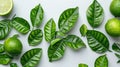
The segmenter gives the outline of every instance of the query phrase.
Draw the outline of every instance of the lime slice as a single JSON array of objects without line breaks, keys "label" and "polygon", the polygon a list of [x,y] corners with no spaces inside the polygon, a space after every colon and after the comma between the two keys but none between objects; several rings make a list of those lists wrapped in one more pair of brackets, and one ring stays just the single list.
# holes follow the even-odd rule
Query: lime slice
[{"label": "lime slice", "polygon": [[0,15],[5,15],[9,13],[10,13],[13,7],[13,0],[0,0]]}]

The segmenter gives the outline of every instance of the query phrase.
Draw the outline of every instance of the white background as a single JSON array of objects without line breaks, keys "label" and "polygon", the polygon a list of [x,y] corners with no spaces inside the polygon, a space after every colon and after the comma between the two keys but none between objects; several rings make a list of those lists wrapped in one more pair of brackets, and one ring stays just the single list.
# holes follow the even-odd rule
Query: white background
[{"label": "white background", "polygon": [[[22,67],[20,63],[20,58],[24,52],[25,53],[28,50],[32,48],[34,48],[39,47],[43,49],[43,53],[39,64],[37,67],[78,67],[78,64],[81,63],[85,63],[89,65],[89,67],[94,67],[94,63],[96,58],[104,54],[98,54],[92,51],[89,47],[87,43],[87,42],[86,38],[82,37],[81,36],[79,32],[79,28],[82,24],[86,24],[88,27],[88,29],[92,29],[90,25],[88,23],[86,17],[86,11],[88,7],[92,2],[94,0],[14,0],[14,7],[12,13],[11,12],[10,16],[2,17],[0,17],[0,20],[7,18],[11,18],[15,13],[16,15],[17,16],[22,17],[28,20],[31,25],[30,16],[30,12],[32,8],[33,8],[40,3],[42,6],[44,10],[45,15],[44,16],[44,20],[41,26],[39,27],[43,30],[45,24],[50,18],[54,18],[54,19],[56,23],[57,24],[60,14],[65,10],[69,8],[73,8],[77,6],[79,7],[79,11],[80,15],[79,19],[75,26],[69,34],[75,34],[79,36],[80,36],[81,40],[82,38],[83,40],[87,46],[87,48],[84,48],[77,51],[74,51],[68,47],[67,48],[65,52],[65,53],[64,57],[60,60],[52,62],[52,63],[48,61],[47,50],[49,45],[50,44],[46,42],[44,38],[42,42],[40,45],[33,47],[29,46],[27,40],[28,34],[26,35],[22,35],[21,33],[19,39],[22,41],[23,45],[23,51],[19,58],[17,57],[13,59],[15,60],[11,61],[16,63],[20,66],[18,67]],[[95,29],[104,33],[108,38],[110,42],[110,50],[113,43],[114,42],[120,40],[120,38],[116,38],[110,37],[105,31],[105,27],[104,29],[105,23],[106,23],[108,19],[113,18],[113,17],[109,11],[109,7],[110,3],[112,0],[98,0],[100,4],[101,4],[103,8],[105,13],[105,17],[103,22],[102,25]],[[119,59],[115,57],[113,53],[107,52],[106,52],[109,62],[109,67],[120,67],[120,64],[118,64],[115,62]],[[18,34],[18,32],[13,29],[8,37],[10,37],[15,34]],[[8,66],[0,65],[0,67],[9,67],[9,64]],[[0,43],[3,43],[3,41],[0,41]]]}]

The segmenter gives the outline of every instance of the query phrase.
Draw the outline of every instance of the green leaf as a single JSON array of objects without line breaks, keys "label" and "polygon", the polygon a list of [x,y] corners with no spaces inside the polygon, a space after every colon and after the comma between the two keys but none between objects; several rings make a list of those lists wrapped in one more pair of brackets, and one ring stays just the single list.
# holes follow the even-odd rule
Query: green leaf
[{"label": "green leaf", "polygon": [[120,63],[120,55],[116,53],[115,52],[115,56],[119,59],[117,62],[118,63]]},{"label": "green leaf", "polygon": [[78,67],[88,67],[88,65],[86,64],[81,63],[81,65],[80,63]]},{"label": "green leaf", "polygon": [[115,56],[119,58],[120,60],[120,55],[116,53],[115,52]]},{"label": "green leaf", "polygon": [[77,21],[79,16],[79,8],[77,7],[75,8],[70,8],[64,11],[60,16],[58,23],[59,31],[65,34],[66,33],[68,33],[73,27]]},{"label": "green leaf", "polygon": [[41,43],[43,38],[43,35],[42,30],[38,29],[34,30],[32,30],[29,35],[28,38],[28,42],[30,46],[35,46]]},{"label": "green leaf", "polygon": [[79,30],[82,36],[86,36],[87,31],[87,27],[84,23],[80,28]]},{"label": "green leaf", "polygon": [[52,41],[48,49],[48,54],[49,60],[50,62],[61,59],[63,56],[65,51],[65,47],[66,47],[64,43],[61,39],[56,39]]},{"label": "green leaf", "polygon": [[36,7],[32,9],[30,14],[30,18],[32,23],[32,26],[34,27],[38,26],[37,27],[41,25],[39,24],[41,24],[43,20],[44,12],[42,7],[39,3],[39,5],[35,6]]},{"label": "green leaf", "polygon": [[87,33],[87,38],[88,44],[92,50],[98,53],[103,53],[107,51],[111,51],[109,49],[109,42],[106,36],[102,33],[98,31],[92,30],[88,30]]},{"label": "green leaf", "polygon": [[5,54],[0,54],[0,64],[6,65],[7,64],[11,61],[11,57],[9,55]]},{"label": "green leaf", "polygon": [[75,50],[77,50],[83,47],[85,47],[85,46],[84,42],[80,39],[81,38],[75,35],[68,35],[67,37],[63,39],[66,45]]},{"label": "green leaf", "polygon": [[25,34],[29,32],[30,30],[30,26],[27,20],[24,19],[19,17],[16,17],[12,19],[12,21],[11,25],[19,32],[23,34]]},{"label": "green leaf", "polygon": [[99,26],[102,22],[104,18],[104,11],[102,7],[98,2],[97,0],[94,0],[92,4],[91,4],[87,10],[87,19],[90,25],[94,28]]},{"label": "green leaf", "polygon": [[23,54],[23,55],[20,60],[20,61],[22,65],[22,67],[36,67],[40,60],[42,53],[42,49],[40,48],[35,48],[33,49],[32,49]]},{"label": "green leaf", "polygon": [[55,36],[55,38],[62,38],[66,37],[66,34],[63,33],[59,31],[56,31]]},{"label": "green leaf", "polygon": [[7,37],[11,30],[10,26],[10,22],[12,21],[8,20],[1,20],[0,23],[0,40],[2,40]]},{"label": "green leaf", "polygon": [[120,53],[120,43],[115,43],[112,45],[112,49],[115,51]]},{"label": "green leaf", "polygon": [[53,19],[50,19],[46,24],[44,28],[45,37],[46,41],[50,42],[55,38],[56,26],[56,25]]},{"label": "green leaf", "polygon": [[2,44],[0,44],[0,53],[1,53],[5,52],[4,47],[4,45]]},{"label": "green leaf", "polygon": [[108,60],[106,56],[107,55],[103,55],[103,56],[98,57],[95,62],[94,67],[108,67]]},{"label": "green leaf", "polygon": [[16,63],[10,63],[10,67],[18,67]]}]

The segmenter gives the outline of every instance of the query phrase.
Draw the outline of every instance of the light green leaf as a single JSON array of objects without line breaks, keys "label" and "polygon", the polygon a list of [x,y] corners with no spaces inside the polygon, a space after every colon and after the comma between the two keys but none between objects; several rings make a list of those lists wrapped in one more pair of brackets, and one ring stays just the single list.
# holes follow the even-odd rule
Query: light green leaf
[{"label": "light green leaf", "polygon": [[88,65],[86,64],[81,63],[81,65],[80,63],[78,67],[88,67]]},{"label": "light green leaf", "polygon": [[103,55],[103,56],[98,57],[95,62],[94,67],[108,67],[108,60],[106,56],[107,55]]},{"label": "light green leaf", "polygon": [[53,19],[50,19],[46,24],[44,28],[44,32],[46,41],[50,42],[55,38],[56,26],[56,25]]},{"label": "light green leaf", "polygon": [[82,36],[86,36],[87,31],[87,27],[84,23],[80,28],[79,30]]}]

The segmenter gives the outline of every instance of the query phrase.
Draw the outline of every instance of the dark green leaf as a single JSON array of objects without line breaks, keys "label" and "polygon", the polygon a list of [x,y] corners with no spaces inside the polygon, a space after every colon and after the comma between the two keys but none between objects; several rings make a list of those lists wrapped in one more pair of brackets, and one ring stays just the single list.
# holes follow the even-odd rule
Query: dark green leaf
[{"label": "dark green leaf", "polygon": [[117,63],[120,63],[120,60],[118,60]]},{"label": "dark green leaf", "polygon": [[120,63],[120,55],[116,53],[115,52],[115,56],[119,59],[117,62],[118,63]]},{"label": "dark green leaf", "polygon": [[99,53],[103,53],[107,51],[108,50],[109,52],[109,42],[106,36],[102,33],[98,31],[92,30],[88,30],[87,33],[87,37],[88,43],[91,49],[96,52]]},{"label": "dark green leaf", "polygon": [[6,50],[4,50],[4,45],[2,44],[0,44],[0,53],[2,53]]},{"label": "dark green leaf", "polygon": [[115,52],[115,56],[119,58],[120,60],[120,55],[116,53]]},{"label": "dark green leaf", "polygon": [[52,41],[48,49],[48,54],[49,60],[50,62],[61,59],[63,56],[65,51],[65,47],[66,47],[63,41],[59,39],[56,39]]},{"label": "dark green leaf", "polygon": [[16,63],[10,63],[10,67],[18,67]]},{"label": "dark green leaf", "polygon": [[108,67],[108,60],[106,56],[107,55],[103,55],[103,56],[98,57],[95,62],[94,67]]},{"label": "dark green leaf", "polygon": [[7,37],[11,30],[10,26],[10,22],[12,21],[8,20],[3,20],[1,21],[0,22],[0,40],[5,39],[3,38]]},{"label": "dark green leaf", "polygon": [[52,41],[55,37],[56,27],[56,25],[53,19],[50,19],[46,24],[44,28],[45,37],[46,41],[51,42],[51,39]]},{"label": "dark green leaf", "polygon": [[88,67],[88,65],[86,64],[81,63],[81,65],[80,63],[78,67]]},{"label": "dark green leaf", "polygon": [[87,31],[87,27],[84,23],[80,28],[80,32],[82,36],[86,36]]},{"label": "dark green leaf", "polygon": [[78,36],[74,35],[69,35],[64,39],[63,39],[66,45],[73,49],[77,50],[83,47],[85,47],[85,44],[84,43]]},{"label": "dark green leaf", "polygon": [[34,30],[32,30],[30,34],[29,33],[28,42],[30,45],[30,46],[34,46],[39,44],[39,42],[40,44],[43,38],[43,35],[42,30],[38,29]]},{"label": "dark green leaf", "polygon": [[58,24],[59,30],[60,32],[64,33],[64,34],[69,32],[73,27],[77,21],[79,16],[79,8],[77,7],[75,8],[71,8],[64,11],[60,16]]},{"label": "dark green leaf", "polygon": [[42,6],[40,4],[38,5],[34,8],[31,10],[30,16],[32,24],[33,27],[37,26],[41,26],[39,25],[41,24],[43,19],[44,13]]},{"label": "dark green leaf", "polygon": [[11,61],[11,57],[9,55],[5,54],[0,54],[0,64],[6,65],[7,64]]},{"label": "dark green leaf", "polygon": [[32,49],[28,51],[25,53],[24,54],[21,58],[20,63],[21,61],[22,67],[36,67],[40,60],[42,53],[42,49],[40,48],[35,48],[33,49]]},{"label": "dark green leaf", "polygon": [[89,7],[87,11],[87,19],[90,25],[94,28],[94,27],[98,27],[102,22],[104,18],[104,11],[102,7],[98,2],[99,1],[95,0],[93,2]]},{"label": "dark green leaf", "polygon": [[16,17],[12,19],[12,21],[11,25],[19,32],[23,34],[25,34],[29,32],[30,30],[30,26],[27,20],[24,19],[19,17]]},{"label": "dark green leaf", "polygon": [[120,53],[120,43],[115,43],[112,45],[112,49],[115,51]]}]

